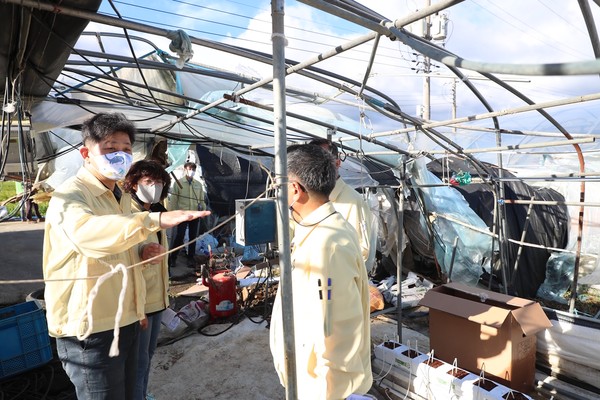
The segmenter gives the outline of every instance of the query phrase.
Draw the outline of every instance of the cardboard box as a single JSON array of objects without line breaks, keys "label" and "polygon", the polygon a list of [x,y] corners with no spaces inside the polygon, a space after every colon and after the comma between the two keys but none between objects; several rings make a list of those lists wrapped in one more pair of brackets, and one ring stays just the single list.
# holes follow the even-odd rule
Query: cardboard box
[{"label": "cardboard box", "polygon": [[527,393],[533,390],[535,371],[536,338],[535,333],[552,326],[539,304],[534,301],[501,294],[458,283],[450,283],[429,290],[419,304],[430,309],[429,322],[430,346],[436,358],[452,364],[456,358],[458,366],[479,375],[482,370],[485,376],[515,390]]}]

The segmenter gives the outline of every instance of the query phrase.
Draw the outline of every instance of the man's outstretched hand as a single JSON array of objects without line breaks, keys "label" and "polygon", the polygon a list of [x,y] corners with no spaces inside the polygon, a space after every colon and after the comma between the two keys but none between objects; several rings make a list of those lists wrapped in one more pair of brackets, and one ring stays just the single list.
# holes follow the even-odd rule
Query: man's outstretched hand
[{"label": "man's outstretched hand", "polygon": [[202,218],[207,216],[212,213],[209,211],[196,211],[174,210],[176,211],[161,212],[160,217],[160,226],[165,229],[173,227],[183,222],[190,221],[198,218]]}]

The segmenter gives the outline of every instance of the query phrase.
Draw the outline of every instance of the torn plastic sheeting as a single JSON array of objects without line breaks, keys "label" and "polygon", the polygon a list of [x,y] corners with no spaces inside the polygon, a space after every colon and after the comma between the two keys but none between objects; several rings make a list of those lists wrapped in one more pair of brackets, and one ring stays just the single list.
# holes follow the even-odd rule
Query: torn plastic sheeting
[{"label": "torn plastic sheeting", "polygon": [[186,32],[180,29],[175,31],[167,31],[167,38],[172,40],[169,45],[169,49],[177,54],[179,57],[176,62],[176,66],[180,69],[183,68],[184,64],[190,60],[193,56],[192,44],[190,39]]},{"label": "torn plastic sheeting", "polygon": [[[385,256],[396,256],[396,251],[398,239],[398,219],[396,207],[397,200],[394,197],[394,190],[390,188],[378,188],[375,194],[370,194],[368,198],[370,207],[377,219],[373,227],[378,229],[373,231],[378,233],[376,239],[377,249]],[[406,248],[408,240],[406,234],[402,234],[402,252]]]},{"label": "torn plastic sheeting", "polygon": [[[492,253],[492,236],[478,232],[466,226],[454,223],[444,218],[436,218],[430,222],[437,238],[434,242],[436,258],[443,272],[448,276],[452,258],[454,238],[458,237],[452,272],[451,280],[475,285],[484,270],[490,272],[490,261]],[[435,187],[423,187],[419,189],[425,204],[426,211],[449,216],[468,225],[484,231],[489,231],[489,229],[481,218],[474,212],[461,194],[453,188],[442,186]],[[421,158],[412,163],[410,170],[413,184],[425,186],[432,185],[439,185],[443,184],[436,176],[427,170],[425,158]],[[421,214],[421,226],[425,229],[425,217]]]},{"label": "torn plastic sheeting", "polygon": [[[402,309],[415,307],[429,289],[433,288],[434,284],[428,280],[419,276],[413,272],[409,272],[407,278],[401,282],[401,287],[402,291],[401,300]],[[382,294],[386,302],[395,306],[397,306],[398,287],[395,276],[390,276],[379,284],[378,289]]]},{"label": "torn plastic sheeting", "polygon": [[[538,289],[537,296],[543,299],[557,302],[561,304],[567,304],[568,302],[565,295],[572,285],[575,259],[575,255],[571,253],[552,253],[546,264],[546,268],[545,279]],[[597,266],[600,259],[583,255],[580,260],[579,284],[595,285],[599,283],[600,275],[600,268]]]},{"label": "torn plastic sheeting", "polygon": [[166,169],[167,172],[171,172],[175,170],[178,166],[183,165],[186,160],[190,146],[190,143],[185,143],[179,142],[175,140],[168,140],[168,146],[167,151],[170,164]]}]

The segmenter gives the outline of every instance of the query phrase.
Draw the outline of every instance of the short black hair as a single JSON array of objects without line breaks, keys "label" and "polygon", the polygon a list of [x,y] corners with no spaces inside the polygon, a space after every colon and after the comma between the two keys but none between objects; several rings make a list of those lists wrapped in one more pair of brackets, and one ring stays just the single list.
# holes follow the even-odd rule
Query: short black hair
[{"label": "short black hair", "polygon": [[325,148],[336,158],[338,158],[338,153],[339,155],[338,149],[336,144],[330,140],[326,139],[318,138],[319,139],[314,139],[309,142],[308,144],[315,145]]},{"label": "short black hair", "polygon": [[145,177],[149,177],[157,181],[162,181],[164,184],[161,194],[161,200],[167,197],[171,182],[171,177],[162,166],[161,164],[153,160],[141,160],[132,164],[132,165],[124,179],[123,186],[123,190],[128,193],[134,193],[133,186]]},{"label": "short black hair", "polygon": [[134,124],[126,118],[125,114],[119,113],[99,113],[83,122],[81,131],[82,133],[82,141],[84,145],[88,142],[99,143],[106,138],[112,135],[116,132],[125,132],[129,137],[131,144],[135,142],[136,129]]},{"label": "short black hair", "polygon": [[332,154],[318,145],[306,144],[304,145],[293,145],[288,148],[287,157],[287,163],[288,173],[292,178],[297,180],[306,190],[328,197],[335,186],[337,174],[334,161]]},{"label": "short black hair", "polygon": [[191,162],[187,162],[183,164],[184,169],[185,169],[189,168],[195,171],[197,168],[196,163]]}]

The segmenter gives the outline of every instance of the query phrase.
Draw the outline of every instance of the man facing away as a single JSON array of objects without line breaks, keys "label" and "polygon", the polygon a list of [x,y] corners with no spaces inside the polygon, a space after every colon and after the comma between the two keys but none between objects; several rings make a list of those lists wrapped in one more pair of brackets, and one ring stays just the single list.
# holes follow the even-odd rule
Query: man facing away
[{"label": "man facing away", "polygon": [[[143,243],[151,233],[209,214],[203,211],[177,211],[157,213],[131,212],[131,195],[121,192],[116,183],[124,177],[132,163],[132,145],[135,139],[136,127],[121,114],[100,113],[85,121],[82,127],[83,146],[79,149],[85,163],[77,173],[54,191],[47,210],[43,251],[43,271],[46,282],[45,293],[46,314],[50,336],[56,337],[58,355],[67,374],[74,385],[79,399],[132,400],[136,374],[139,321],[145,321],[144,306],[145,287],[140,267],[128,268],[126,285],[122,266],[130,266],[140,259],[147,260],[164,252],[164,247],[157,243]],[[99,277],[114,271],[99,287],[92,304],[90,296]]]},{"label": "man facing away", "polygon": [[[288,148],[289,206],[296,223],[291,255],[294,328],[298,397],[303,400],[344,399],[353,394],[365,394],[372,385],[370,353],[370,325],[368,280],[355,230],[335,209],[328,196],[335,186],[336,172],[332,155],[320,147],[313,145],[299,145]],[[273,308],[270,331],[270,345],[276,370],[283,386],[288,385],[285,367],[285,362],[281,296],[278,291]]]},{"label": "man facing away", "polygon": [[[185,179],[180,180],[181,188],[177,181],[172,187],[168,205],[169,210],[206,210],[206,204],[204,200],[205,195],[202,183],[194,178],[196,171],[196,164],[192,162],[186,162],[184,165]],[[190,241],[196,238],[199,234],[200,221],[196,219],[191,221],[182,223],[175,228],[174,230],[170,248],[173,249],[182,245],[184,240],[186,229],[188,230],[188,238]],[[192,242],[187,247],[188,266],[193,266],[193,260],[195,253],[196,242]],[[174,250],[169,257],[169,270],[175,267],[179,250]]]},{"label": "man facing away", "polygon": [[373,227],[374,217],[368,204],[359,193],[343,181],[339,174],[339,170],[342,160],[340,159],[338,150],[336,144],[329,140],[325,139],[314,139],[308,144],[318,145],[331,153],[335,159],[336,175],[336,181],[335,186],[329,197],[335,208],[354,228],[357,232],[359,238],[361,253],[368,272],[370,273],[375,263],[375,258],[377,234]]}]

